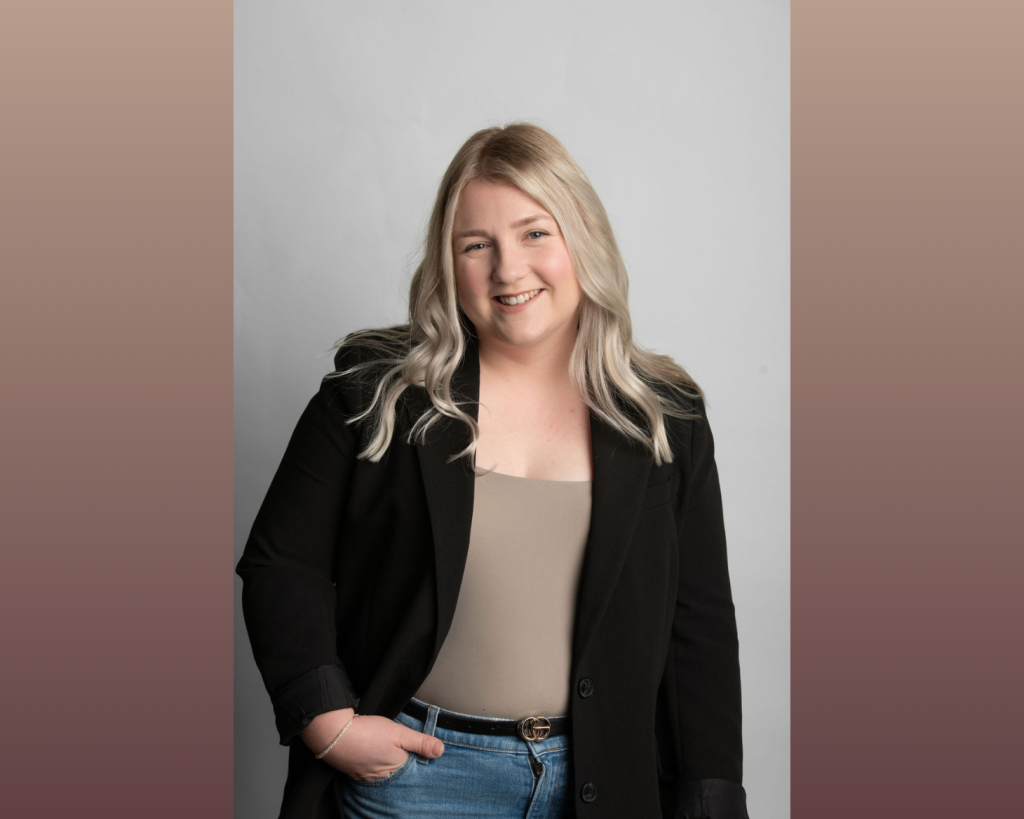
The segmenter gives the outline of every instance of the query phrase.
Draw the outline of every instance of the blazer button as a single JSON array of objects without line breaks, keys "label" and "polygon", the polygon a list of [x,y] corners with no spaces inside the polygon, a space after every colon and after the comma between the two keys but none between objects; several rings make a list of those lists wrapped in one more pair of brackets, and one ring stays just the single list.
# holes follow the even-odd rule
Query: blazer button
[{"label": "blazer button", "polygon": [[595,801],[597,796],[597,790],[596,785],[592,782],[586,782],[581,789],[581,797],[583,801],[589,803]]},{"label": "blazer button", "polygon": [[592,679],[584,677],[578,682],[578,693],[583,698],[588,698],[594,693],[594,684]]}]

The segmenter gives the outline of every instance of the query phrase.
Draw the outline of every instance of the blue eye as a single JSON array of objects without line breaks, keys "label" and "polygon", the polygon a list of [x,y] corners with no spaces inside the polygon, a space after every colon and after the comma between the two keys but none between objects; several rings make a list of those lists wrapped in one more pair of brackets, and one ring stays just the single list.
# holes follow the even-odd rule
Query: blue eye
[{"label": "blue eye", "polygon": [[527,235],[532,238],[539,238],[543,236],[548,235],[545,231],[536,230],[531,232]]},{"label": "blue eye", "polygon": [[485,243],[474,243],[465,248],[463,252],[468,252],[480,248],[485,247]]}]

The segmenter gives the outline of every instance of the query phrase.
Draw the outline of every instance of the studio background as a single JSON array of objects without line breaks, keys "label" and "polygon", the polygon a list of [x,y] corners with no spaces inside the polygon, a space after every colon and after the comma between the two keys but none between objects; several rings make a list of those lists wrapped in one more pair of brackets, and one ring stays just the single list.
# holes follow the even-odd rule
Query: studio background
[{"label": "studio background", "polygon": [[[740,641],[744,712],[745,784],[753,819],[789,817],[789,3],[778,0],[690,3],[525,2],[512,6],[468,2],[364,4],[238,0],[235,4],[235,516],[234,561],[240,557],[250,527],[299,414],[331,366],[330,345],[353,329],[401,322],[430,207],[445,167],[466,137],[483,127],[525,118],[554,132],[583,167],[605,204],[630,274],[630,301],[637,340],[683,364],[706,391],[721,478]],[[235,578],[235,815],[255,819],[278,815],[288,752],[278,745],[270,703],[252,658],[241,614],[241,581]]]}]

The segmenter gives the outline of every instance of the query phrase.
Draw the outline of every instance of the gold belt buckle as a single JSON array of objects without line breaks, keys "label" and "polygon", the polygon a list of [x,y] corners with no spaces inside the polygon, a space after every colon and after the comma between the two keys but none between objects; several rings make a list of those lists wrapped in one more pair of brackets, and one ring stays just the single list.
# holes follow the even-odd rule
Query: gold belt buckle
[{"label": "gold belt buckle", "polygon": [[546,717],[540,716],[529,716],[521,720],[518,725],[518,732],[522,739],[529,741],[537,741],[542,740],[548,737],[551,729],[551,723]]}]

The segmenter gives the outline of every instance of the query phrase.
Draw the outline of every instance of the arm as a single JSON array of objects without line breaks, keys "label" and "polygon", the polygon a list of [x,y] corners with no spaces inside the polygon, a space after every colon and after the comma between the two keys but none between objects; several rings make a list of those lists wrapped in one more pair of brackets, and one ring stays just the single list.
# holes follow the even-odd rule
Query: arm
[{"label": "arm", "polygon": [[[676,508],[679,555],[679,576],[671,642],[663,684],[670,687],[676,713],[669,714],[677,760],[663,775],[672,794],[673,816],[706,816],[712,819],[746,819],[745,793],[742,787],[741,703],[737,632],[729,578],[721,495],[714,455],[714,440],[705,416],[690,423],[691,438],[676,450],[679,458],[688,460],[687,483]],[[704,415],[703,401],[695,407]]]},{"label": "arm", "polygon": [[[344,421],[361,409],[361,395],[355,383],[342,379],[326,379],[301,416],[254,523],[242,557],[235,571],[243,578],[243,611],[256,662],[271,698],[282,745],[301,739],[315,754],[329,746],[352,717],[358,697],[337,653],[335,563],[341,535],[344,510],[359,444],[358,433]],[[400,766],[411,752],[434,759],[444,751],[442,742],[382,717],[370,715],[356,718],[323,761],[353,778],[371,780],[385,776]],[[335,362],[339,371],[359,362],[358,348],[343,348]]]},{"label": "arm", "polygon": [[254,523],[242,557],[235,571],[243,578],[243,612],[254,656],[272,701],[281,742],[288,745],[319,714],[355,706],[357,696],[337,654],[336,637],[334,569],[344,505],[358,444],[355,430],[344,422],[354,409],[353,389],[334,379],[326,379],[301,416]]}]

